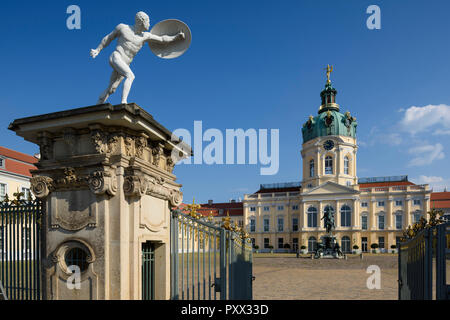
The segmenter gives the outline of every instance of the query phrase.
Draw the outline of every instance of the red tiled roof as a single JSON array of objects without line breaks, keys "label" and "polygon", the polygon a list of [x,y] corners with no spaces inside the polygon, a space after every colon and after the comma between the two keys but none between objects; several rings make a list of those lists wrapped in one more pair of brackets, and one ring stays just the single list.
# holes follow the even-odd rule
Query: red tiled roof
[{"label": "red tiled roof", "polygon": [[15,159],[21,161],[26,162],[31,164],[39,162],[38,161],[38,159],[33,156],[26,154],[13,150],[0,146],[0,155],[2,155],[6,157]]},{"label": "red tiled roof", "polygon": [[435,192],[431,193],[431,201],[448,200],[450,200],[450,192]]},{"label": "red tiled roof", "polygon": [[396,186],[415,185],[415,184],[409,181],[400,181],[398,182],[383,182],[365,183],[361,183],[359,184],[360,188],[382,187]]},{"label": "red tiled roof", "polygon": [[[233,202],[235,203],[229,202],[231,203],[219,203],[205,204],[201,204],[201,208],[198,209],[197,212],[205,216],[211,215],[214,216],[227,216],[227,212],[231,216],[243,216],[243,202]],[[178,207],[183,213],[188,213],[187,204],[183,203]]]},{"label": "red tiled roof", "polygon": [[442,201],[431,201],[430,207],[432,208],[441,209],[446,208],[450,208],[450,200],[446,200]]},{"label": "red tiled roof", "polygon": [[28,155],[9,149],[0,146],[0,155],[6,156],[4,168],[0,168],[0,171],[8,172],[30,177],[32,176],[29,170],[35,170],[37,169],[33,164],[38,162],[38,159],[32,156]]},{"label": "red tiled roof", "polygon": [[450,208],[450,192],[434,192],[432,193],[431,194],[431,199],[430,207],[432,208],[441,209],[446,208]]}]

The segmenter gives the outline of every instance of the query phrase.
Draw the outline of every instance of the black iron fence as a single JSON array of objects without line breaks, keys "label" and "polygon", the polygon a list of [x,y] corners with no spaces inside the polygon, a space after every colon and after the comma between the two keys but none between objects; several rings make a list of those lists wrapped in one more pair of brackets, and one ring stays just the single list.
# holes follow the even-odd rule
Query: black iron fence
[{"label": "black iron fence", "polygon": [[39,200],[14,200],[10,201],[7,197],[4,201],[0,202],[0,280],[7,299],[12,300],[37,300],[41,299],[41,280],[40,231],[42,212],[42,202]]},{"label": "black iron fence", "polygon": [[[450,222],[427,227],[417,232],[413,238],[399,244],[398,265],[398,292],[399,300],[430,300],[434,298],[441,300],[450,299],[450,285],[447,284],[447,263],[450,258]],[[433,276],[433,260],[435,263],[435,275]],[[433,287],[433,277],[435,280]]]}]

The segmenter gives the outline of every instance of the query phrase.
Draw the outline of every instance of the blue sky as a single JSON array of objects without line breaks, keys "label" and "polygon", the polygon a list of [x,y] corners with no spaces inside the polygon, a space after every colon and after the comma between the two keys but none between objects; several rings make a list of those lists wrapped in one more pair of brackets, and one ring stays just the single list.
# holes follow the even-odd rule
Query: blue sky
[{"label": "blue sky", "polygon": [[[358,120],[358,177],[407,174],[416,183],[430,182],[436,189],[450,184],[450,174],[447,166],[450,147],[450,70],[448,61],[450,21],[447,16],[450,9],[450,1],[365,1],[361,0],[331,1],[233,1],[128,1],[124,2],[100,1],[40,1],[2,2],[0,13],[3,47],[1,55],[3,76],[0,80],[2,116],[0,120],[1,145],[27,153],[38,153],[38,148],[7,130],[8,124],[18,118],[95,104],[108,82],[111,70],[107,60],[114,48],[114,42],[94,60],[89,56],[89,49],[97,47],[101,39],[119,23],[133,24],[135,12],[142,10],[149,14],[152,25],[164,19],[177,18],[188,24],[193,37],[190,49],[178,59],[168,60],[159,59],[145,46],[130,65],[136,76],[128,101],[139,104],[170,130],[185,128],[193,131],[194,120],[202,120],[204,129],[216,128],[224,132],[228,128],[280,129],[280,165],[278,175],[260,176],[260,165],[183,165],[175,167],[175,173],[183,187],[184,201],[228,201],[256,191],[261,183],[301,181],[301,127],[310,114],[316,115],[320,102],[319,94],[325,83],[324,67],[328,64],[335,66],[331,78],[338,91],[337,101],[343,112],[349,110]],[[66,26],[66,7],[76,3],[81,9],[81,30],[68,30]],[[366,8],[373,3],[381,8],[381,30],[368,30]],[[109,103],[120,103],[121,86],[118,92],[110,97]]]}]

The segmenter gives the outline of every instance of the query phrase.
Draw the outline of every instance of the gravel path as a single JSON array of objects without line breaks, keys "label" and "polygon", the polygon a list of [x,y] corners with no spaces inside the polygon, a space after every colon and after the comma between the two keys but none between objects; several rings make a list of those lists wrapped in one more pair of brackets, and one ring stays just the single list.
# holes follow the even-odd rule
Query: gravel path
[{"label": "gravel path", "polygon": [[[313,260],[309,258],[296,258],[295,255],[288,257],[259,257],[254,254],[253,265],[253,273],[256,278],[253,284],[253,298],[264,300],[291,299],[300,300],[324,299],[333,300],[341,299],[346,300],[394,300],[398,299],[397,274],[397,255],[366,255],[362,261],[358,256],[349,256],[348,260],[340,259],[323,259]],[[366,272],[368,266],[375,265],[380,266],[381,276],[381,289],[368,289],[366,283],[371,274]]]}]

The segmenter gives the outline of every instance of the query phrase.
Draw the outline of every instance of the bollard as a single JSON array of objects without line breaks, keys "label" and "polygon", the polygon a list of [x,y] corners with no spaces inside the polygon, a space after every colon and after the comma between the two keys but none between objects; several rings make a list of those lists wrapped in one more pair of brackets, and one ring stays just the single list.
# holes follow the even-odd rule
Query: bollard
[{"label": "bollard", "polygon": [[363,260],[363,254],[361,252],[360,256],[360,260]]},{"label": "bollard", "polygon": [[299,250],[297,250],[296,253],[296,258],[299,258],[300,257]]}]

